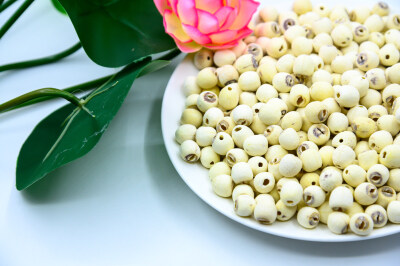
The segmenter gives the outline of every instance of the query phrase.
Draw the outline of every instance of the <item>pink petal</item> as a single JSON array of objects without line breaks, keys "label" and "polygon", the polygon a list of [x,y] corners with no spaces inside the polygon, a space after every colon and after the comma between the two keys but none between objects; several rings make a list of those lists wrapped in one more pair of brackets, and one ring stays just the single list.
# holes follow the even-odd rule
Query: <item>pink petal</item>
[{"label": "pink petal", "polygon": [[199,9],[206,11],[207,11],[213,14],[219,9],[222,7],[223,7],[223,0],[196,0],[196,8]]},{"label": "pink petal", "polygon": [[238,45],[239,40],[235,40],[235,41],[228,43],[219,45],[215,44],[207,44],[203,45],[204,47],[214,50],[219,50],[226,49],[234,47]]},{"label": "pink petal", "polygon": [[164,14],[164,26],[166,33],[167,33],[176,40],[178,40],[181,42],[188,42],[192,41],[190,37],[186,34],[182,27],[182,25],[178,18],[172,11],[167,9]]},{"label": "pink petal", "polygon": [[239,10],[236,18],[234,23],[229,27],[229,29],[236,30],[240,29],[248,25],[254,13],[259,5],[259,3],[254,1],[255,0],[242,0],[240,3]]},{"label": "pink petal", "polygon": [[202,46],[194,42],[187,43],[183,43],[177,40],[175,40],[175,42],[178,47],[182,52],[189,53],[195,52],[201,49],[202,47]]},{"label": "pink petal", "polygon": [[237,10],[234,9],[233,11],[229,13],[227,18],[223,25],[221,26],[220,30],[222,30],[229,29],[230,27],[234,22],[237,16]]},{"label": "pink petal", "polygon": [[213,14],[217,17],[219,24],[220,27],[224,24],[228,17],[231,13],[234,13],[234,9],[233,8],[224,6],[224,7],[221,8],[216,12]]},{"label": "pink petal", "polygon": [[212,41],[212,44],[228,44],[231,42],[238,42],[238,41],[252,33],[252,30],[246,27],[238,31],[236,30],[226,30],[216,33],[209,35]]},{"label": "pink petal", "polygon": [[227,6],[235,8],[239,6],[239,4],[240,0],[226,0],[226,6]]},{"label": "pink petal", "polygon": [[169,8],[167,0],[154,0],[154,2],[157,8],[161,15],[165,14],[164,13],[164,10]]},{"label": "pink petal", "polygon": [[197,10],[198,18],[198,27],[199,31],[205,34],[207,34],[218,31],[219,27],[218,19],[213,15],[208,12],[201,10]]},{"label": "pink petal", "polygon": [[170,8],[171,7],[173,11],[173,13],[177,14],[178,13],[177,10],[177,5],[179,0],[167,0],[169,4]]},{"label": "pink petal", "polygon": [[182,23],[185,24],[193,26],[197,26],[197,14],[194,0],[180,0],[182,1],[178,1],[177,8],[178,12],[177,14]]},{"label": "pink petal", "polygon": [[212,34],[210,34],[210,38],[211,38],[213,44],[222,44],[227,43],[232,41],[236,38],[237,32],[236,30],[225,30]]},{"label": "pink petal", "polygon": [[199,44],[203,44],[210,43],[211,41],[211,39],[206,35],[202,33],[196,28],[192,26],[184,24],[182,24],[182,26],[187,35],[189,35],[193,40]]}]

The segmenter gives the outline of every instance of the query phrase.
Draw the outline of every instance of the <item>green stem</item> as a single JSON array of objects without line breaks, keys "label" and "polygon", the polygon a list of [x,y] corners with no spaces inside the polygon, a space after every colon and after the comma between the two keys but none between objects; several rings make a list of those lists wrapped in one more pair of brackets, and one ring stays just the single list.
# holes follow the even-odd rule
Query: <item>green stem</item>
[{"label": "green stem", "polygon": [[0,38],[4,37],[3,36],[11,27],[16,21],[24,12],[33,2],[35,0],[26,0],[16,11],[9,19],[0,29]]},{"label": "green stem", "polygon": [[41,89],[35,90],[15,98],[7,102],[0,105],[0,112],[4,112],[12,109],[16,106],[18,106],[34,99],[45,96],[46,97],[59,97],[63,98],[67,100],[73,104],[79,107],[83,107],[80,99],[73,94],[66,91],[61,90],[53,88],[43,88]]},{"label": "green stem", "polygon": [[2,4],[1,4],[0,8],[0,12],[4,11],[6,9],[18,0],[8,0],[8,1]]},{"label": "green stem", "polygon": [[[75,93],[84,92],[99,86],[109,81],[109,80],[116,75],[114,74],[107,76],[90,81],[69,87],[64,89],[60,91],[71,93]],[[12,106],[6,110],[0,110],[0,114],[2,112],[9,111],[17,109],[34,104],[55,98],[58,96],[50,95],[44,95],[37,98],[33,98],[20,104]],[[168,53],[157,59],[160,60],[170,60],[180,54],[180,51],[177,49],[173,49]],[[132,63],[121,70],[119,73],[131,67],[136,63]]]},{"label": "green stem", "polygon": [[8,70],[25,68],[42,65],[51,63],[59,60],[72,54],[78,50],[83,46],[81,45],[79,41],[78,43],[68,49],[61,52],[60,53],[45,57],[37,59],[20,62],[12,63],[0,66],[0,72]]},{"label": "green stem", "polygon": [[4,1],[2,0],[0,0],[0,7],[2,5]]}]

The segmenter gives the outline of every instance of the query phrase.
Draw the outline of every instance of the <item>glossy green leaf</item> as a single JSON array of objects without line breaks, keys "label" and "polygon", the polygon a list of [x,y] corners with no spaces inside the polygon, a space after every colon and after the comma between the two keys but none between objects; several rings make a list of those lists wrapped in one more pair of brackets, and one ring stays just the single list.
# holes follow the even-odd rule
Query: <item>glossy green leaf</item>
[{"label": "glossy green leaf", "polygon": [[81,42],[88,56],[97,64],[108,67],[117,67],[126,65],[142,57],[172,49],[176,47],[171,37],[166,34],[164,30],[162,18],[155,6],[152,0],[63,0],[59,0],[67,12],[73,24]]},{"label": "glossy green leaf", "polygon": [[23,190],[47,175],[47,174],[61,166],[66,164],[84,155],[92,149],[97,143],[122,104],[135,79],[139,76],[141,72],[150,72],[158,69],[169,63],[169,61],[158,60],[151,62],[149,57],[126,68],[111,79],[103,86],[89,94],[85,99],[85,107],[92,115],[76,106],[69,104],[57,110],[41,121],[34,129],[23,145],[20,151],[17,163],[16,176],[16,185],[18,190]]},{"label": "glossy green leaf", "polygon": [[60,3],[58,0],[51,0],[52,3],[56,10],[57,10],[61,13],[66,15],[67,14],[64,8]]}]

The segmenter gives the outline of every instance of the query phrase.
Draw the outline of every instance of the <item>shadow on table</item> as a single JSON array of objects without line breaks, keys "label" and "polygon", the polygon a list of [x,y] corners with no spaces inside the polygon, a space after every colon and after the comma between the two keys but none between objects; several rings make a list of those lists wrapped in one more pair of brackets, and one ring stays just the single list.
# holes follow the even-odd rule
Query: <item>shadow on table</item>
[{"label": "shadow on table", "polygon": [[[400,244],[400,234],[390,236],[371,240],[366,240],[357,242],[329,243],[311,242],[288,239],[263,233],[244,226],[222,215],[197,197],[183,181],[174,168],[169,158],[163,142],[161,127],[161,99],[153,103],[152,114],[153,121],[147,125],[147,135],[145,141],[145,150],[146,162],[149,173],[152,178],[155,185],[158,189],[158,194],[163,197],[163,201],[181,219],[184,219],[194,227],[205,228],[208,224],[212,225],[219,224],[224,226],[219,233],[215,237],[222,237],[226,239],[227,243],[230,241],[236,241],[239,239],[231,240],[227,238],[239,238],[244,241],[251,241],[254,245],[267,247],[269,252],[262,255],[266,257],[275,250],[286,250],[294,254],[309,254],[310,256],[327,257],[353,257],[371,255],[371,253],[376,254],[399,248]],[[205,217],[197,217],[193,220],[194,210],[198,210],[202,213],[206,213]],[[271,245],[266,246],[266,243],[274,243]],[[235,235],[230,235],[233,231]]]}]

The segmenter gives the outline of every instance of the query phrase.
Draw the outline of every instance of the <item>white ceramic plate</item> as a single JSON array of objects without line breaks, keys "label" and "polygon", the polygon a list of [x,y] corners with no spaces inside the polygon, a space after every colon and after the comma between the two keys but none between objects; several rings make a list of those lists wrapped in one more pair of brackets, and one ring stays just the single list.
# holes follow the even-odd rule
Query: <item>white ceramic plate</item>
[{"label": "white ceramic plate", "polygon": [[[175,142],[174,137],[175,131],[179,125],[180,116],[184,108],[184,104],[185,98],[181,90],[183,82],[188,75],[196,75],[198,71],[192,63],[192,57],[189,55],[177,66],[168,83],[164,96],[162,106],[162,128],[165,145],[171,161],[181,177],[192,190],[202,199],[212,207],[221,213],[234,220],[244,225],[263,232],[275,235],[294,239],[325,242],[335,242],[356,241],[375,238],[394,234],[400,232],[400,225],[389,224],[383,228],[375,229],[372,234],[366,237],[360,237],[350,233],[343,235],[336,235],[330,232],[326,226],[321,224],[316,228],[312,230],[303,229],[297,222],[295,218],[287,222],[276,222],[271,225],[264,225],[260,224],[251,218],[243,218],[236,215],[233,210],[233,204],[232,199],[227,199],[217,196],[212,190],[211,184],[208,177],[208,170],[202,167],[200,163],[194,164],[185,163],[179,156],[179,145]],[[349,7],[362,4],[361,1],[335,1],[339,4],[344,3]],[[400,11],[400,3],[395,4],[395,1],[387,1],[394,10]],[[279,10],[289,9],[291,1],[283,1]],[[370,7],[376,1],[362,1],[365,5],[368,3]]]}]

